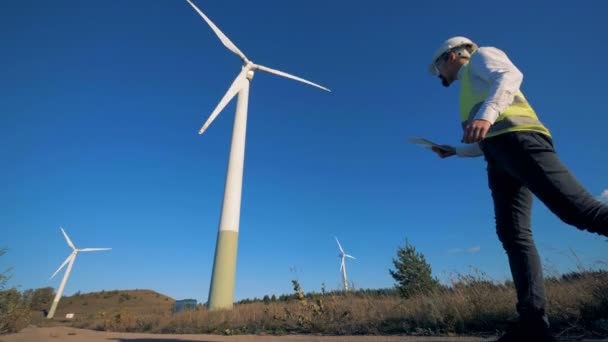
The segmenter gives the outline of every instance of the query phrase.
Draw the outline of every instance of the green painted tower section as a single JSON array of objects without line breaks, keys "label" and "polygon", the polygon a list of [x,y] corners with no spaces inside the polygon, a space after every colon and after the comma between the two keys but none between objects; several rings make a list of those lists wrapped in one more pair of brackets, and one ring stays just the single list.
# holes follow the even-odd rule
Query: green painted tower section
[{"label": "green painted tower section", "polygon": [[236,268],[238,237],[238,231],[223,230],[218,233],[216,253],[215,253],[209,297],[209,310],[224,309],[232,309],[234,300],[234,291]]}]

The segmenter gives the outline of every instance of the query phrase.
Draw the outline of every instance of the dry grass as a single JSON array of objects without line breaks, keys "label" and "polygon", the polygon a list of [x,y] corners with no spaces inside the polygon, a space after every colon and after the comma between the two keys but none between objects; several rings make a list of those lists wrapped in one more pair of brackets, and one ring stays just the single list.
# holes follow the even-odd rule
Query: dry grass
[{"label": "dry grass", "polygon": [[608,337],[608,272],[603,272],[577,273],[566,274],[560,279],[550,279],[547,283],[547,291],[549,311],[555,329],[564,335],[575,336],[589,335],[590,333],[599,337]]},{"label": "dry grass", "polygon": [[[303,294],[300,289],[294,295],[283,295],[278,300],[247,300],[235,305],[233,310],[208,311],[203,307],[176,314],[172,314],[173,299],[150,290],[105,291],[62,298],[54,321],[43,319],[40,312],[30,312],[30,299],[13,288],[0,291],[0,333],[18,331],[29,323],[40,325],[66,325],[97,330],[128,332],[241,334],[287,334],[291,333],[345,335],[372,334],[446,335],[454,334],[475,335],[494,335],[501,332],[509,322],[516,318],[515,305],[516,296],[512,284],[495,283],[482,274],[459,275],[452,283],[428,295],[421,295],[403,299],[396,290],[371,290],[353,291],[346,294],[340,292]],[[549,314],[554,332],[562,336],[608,337],[608,271],[583,271],[546,279]],[[73,320],[62,319],[66,313],[76,313]]]},{"label": "dry grass", "polygon": [[[402,299],[393,290],[383,293],[355,292],[344,295],[339,293],[321,294],[310,294],[302,299],[266,302],[260,301],[244,304],[237,304],[233,310],[219,311],[208,311],[202,307],[173,315],[169,308],[155,312],[142,312],[124,307],[91,319],[80,319],[74,322],[77,327],[115,331],[169,333],[254,334],[285,334],[289,333],[347,335],[356,334],[381,334],[442,335],[456,334],[479,335],[493,335],[503,330],[508,322],[516,318],[515,305],[515,292],[511,284],[498,284],[477,275],[473,276],[461,276],[449,287],[445,287],[429,295]],[[608,272],[585,272],[547,280],[547,291],[553,328],[557,334],[567,335],[608,336]]]}]

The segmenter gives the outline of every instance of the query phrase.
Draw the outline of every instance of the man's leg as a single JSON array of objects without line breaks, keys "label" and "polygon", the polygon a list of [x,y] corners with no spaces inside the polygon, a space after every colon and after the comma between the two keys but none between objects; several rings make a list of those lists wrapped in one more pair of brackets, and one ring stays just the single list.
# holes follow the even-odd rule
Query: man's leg
[{"label": "man's leg", "polygon": [[517,310],[520,316],[520,321],[538,325],[542,321],[547,327],[549,324],[545,309],[546,305],[544,283],[540,259],[531,233],[531,219],[532,193],[516,179],[512,177],[493,162],[491,156],[487,156],[488,164],[488,179],[494,204],[497,234],[507,254],[511,271],[517,294]]},{"label": "man's leg", "polygon": [[527,132],[514,132],[487,139],[483,144],[484,148],[508,174],[517,179],[531,190],[546,206],[564,222],[580,229],[608,236],[608,206],[597,199],[582,186],[558,157],[554,150],[552,140],[548,137],[539,133]]}]

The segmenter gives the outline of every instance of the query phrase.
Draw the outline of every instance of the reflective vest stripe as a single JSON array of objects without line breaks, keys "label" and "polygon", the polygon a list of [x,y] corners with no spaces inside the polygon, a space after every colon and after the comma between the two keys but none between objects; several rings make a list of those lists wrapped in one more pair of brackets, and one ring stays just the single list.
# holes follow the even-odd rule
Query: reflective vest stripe
[{"label": "reflective vest stripe", "polygon": [[[496,132],[508,129],[510,129],[522,126],[542,126],[542,123],[538,120],[534,118],[523,116],[508,116],[501,120],[494,123],[490,128],[489,132]],[[462,123],[462,128],[465,129],[469,122],[469,121]]]},{"label": "reflective vest stripe", "polygon": [[[515,95],[513,101],[498,117],[495,122],[491,127],[486,137],[490,137],[509,132],[516,131],[534,131],[551,136],[549,131],[538,118],[534,110],[528,102],[522,92],[518,91]],[[473,92],[473,85],[470,79],[469,71],[470,63],[464,69],[461,81],[460,104],[460,110],[461,122],[463,129],[473,120],[486,99],[488,95],[488,91],[480,93]]]}]

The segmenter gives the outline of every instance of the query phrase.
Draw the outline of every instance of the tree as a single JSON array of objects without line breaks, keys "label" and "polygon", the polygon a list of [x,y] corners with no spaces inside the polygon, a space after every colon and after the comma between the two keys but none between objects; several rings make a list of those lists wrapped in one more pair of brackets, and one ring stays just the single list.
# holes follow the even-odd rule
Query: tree
[{"label": "tree", "polygon": [[[0,273],[0,290],[4,290],[9,280],[11,279],[12,275],[11,270],[12,272],[12,267],[8,267],[7,269],[1,272]],[[3,256],[6,252],[7,251],[5,248],[1,248],[0,251],[0,256]]]},{"label": "tree", "polygon": [[293,279],[295,280],[292,280],[292,283],[296,298],[301,301],[302,300],[303,300],[305,296],[303,291],[297,279]]},{"label": "tree", "polygon": [[417,294],[426,294],[431,292],[439,286],[438,280],[432,277],[432,271],[423,254],[416,251],[413,245],[409,244],[407,238],[405,242],[405,247],[399,247],[397,251],[397,258],[392,260],[396,270],[389,269],[390,274],[396,280],[396,286],[402,297],[407,298]]},{"label": "tree", "polygon": [[45,309],[49,309],[55,294],[53,287],[47,287],[43,288],[39,288],[32,291],[31,296],[31,310],[40,311]]},{"label": "tree", "polygon": [[[26,299],[15,287],[8,288],[7,284],[11,277],[11,268],[0,272],[0,334],[11,333],[17,332],[29,324],[31,316],[29,308],[30,304],[27,297]],[[0,248],[0,256],[2,256],[6,253],[6,249]]]}]

